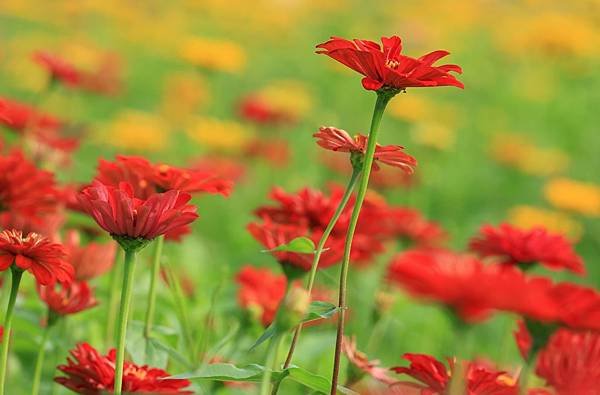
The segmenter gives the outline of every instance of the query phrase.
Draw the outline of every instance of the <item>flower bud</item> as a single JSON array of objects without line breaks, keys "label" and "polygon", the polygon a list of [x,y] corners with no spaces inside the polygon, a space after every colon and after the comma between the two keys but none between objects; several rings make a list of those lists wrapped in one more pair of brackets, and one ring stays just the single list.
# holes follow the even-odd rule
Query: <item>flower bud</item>
[{"label": "flower bud", "polygon": [[292,286],[282,303],[279,316],[277,319],[277,323],[282,330],[288,330],[298,325],[305,316],[308,311],[310,303],[310,295],[306,290],[300,287]]}]

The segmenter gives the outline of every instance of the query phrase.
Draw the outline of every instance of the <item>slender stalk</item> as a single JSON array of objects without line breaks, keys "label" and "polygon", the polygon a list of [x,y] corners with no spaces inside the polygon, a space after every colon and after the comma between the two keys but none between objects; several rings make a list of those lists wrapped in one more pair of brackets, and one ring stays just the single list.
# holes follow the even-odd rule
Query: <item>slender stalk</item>
[{"label": "slender stalk", "polygon": [[260,390],[259,395],[269,395],[271,388],[271,378],[274,365],[275,366],[279,349],[283,336],[279,335],[275,335],[270,339],[267,353],[266,360],[264,366],[264,371],[261,382]]},{"label": "slender stalk", "polygon": [[1,354],[0,367],[0,394],[5,395],[5,386],[7,366],[8,354],[13,313],[19,287],[23,272],[19,269],[12,268],[12,280],[10,294],[6,314],[4,320]]},{"label": "slender stalk", "polygon": [[341,353],[341,346],[344,333],[346,302],[347,286],[347,278],[349,267],[352,242],[360,213],[367,191],[369,179],[373,163],[377,140],[377,134],[382,117],[388,102],[395,95],[390,92],[386,91],[378,91],[369,134],[367,148],[365,153],[360,184],[358,190],[355,204],[347,231],[344,252],[344,256],[340,276],[338,305],[340,309],[338,313],[338,321],[335,354],[334,355],[334,364],[332,376],[331,395],[336,395],[340,367]]},{"label": "slender stalk", "polygon": [[122,262],[124,258],[124,249],[119,248],[117,255],[111,271],[109,289],[109,301],[108,301],[106,342],[109,347],[112,347],[115,337],[115,319],[117,312],[118,302],[120,294],[118,286],[119,282],[118,280],[122,271]]},{"label": "slender stalk", "polygon": [[[336,224],[351,196],[357,181],[360,174],[360,170],[355,168],[353,171],[343,196],[340,202],[320,239],[316,248],[307,284],[307,290],[310,296],[314,284],[319,263],[322,252],[330,234]],[[295,329],[288,353],[283,368],[285,369],[289,367],[291,363],[297,342],[301,333],[303,325],[301,322]],[[274,395],[277,393],[276,389],[280,386],[278,381],[275,385]]]},{"label": "slender stalk", "polygon": [[39,392],[42,372],[43,370],[43,365],[45,356],[46,346],[51,327],[49,322],[47,322],[46,326],[45,326],[40,344],[35,366],[33,383],[31,395],[37,395]]},{"label": "slender stalk", "polygon": [[123,368],[125,353],[125,340],[127,328],[127,324],[130,306],[133,283],[133,278],[136,255],[135,251],[125,250],[124,269],[121,298],[117,324],[117,351],[115,369],[114,394],[121,395],[122,391]]},{"label": "slender stalk", "polygon": [[196,347],[192,331],[185,297],[180,285],[179,280],[170,266],[166,266],[167,276],[168,276],[169,288],[172,293],[174,303],[177,310],[176,311],[180,326],[181,326],[189,354],[190,360],[194,365],[198,360],[198,355],[196,352]]},{"label": "slender stalk", "polygon": [[158,237],[155,243],[155,247],[151,273],[150,289],[148,295],[148,301],[145,321],[144,332],[145,339],[151,337],[151,329],[154,317],[156,298],[156,283],[157,285],[160,269],[160,263],[164,241],[164,234]]}]

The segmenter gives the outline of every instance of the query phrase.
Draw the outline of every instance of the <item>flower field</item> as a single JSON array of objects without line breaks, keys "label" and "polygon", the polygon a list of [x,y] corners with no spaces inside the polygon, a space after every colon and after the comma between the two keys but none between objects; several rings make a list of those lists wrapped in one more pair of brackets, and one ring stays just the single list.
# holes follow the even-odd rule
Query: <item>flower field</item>
[{"label": "flower field", "polygon": [[600,114],[600,3],[596,0],[558,1],[444,0],[430,1],[302,0],[76,1],[2,0],[0,8],[0,394],[191,394],[600,395]]}]

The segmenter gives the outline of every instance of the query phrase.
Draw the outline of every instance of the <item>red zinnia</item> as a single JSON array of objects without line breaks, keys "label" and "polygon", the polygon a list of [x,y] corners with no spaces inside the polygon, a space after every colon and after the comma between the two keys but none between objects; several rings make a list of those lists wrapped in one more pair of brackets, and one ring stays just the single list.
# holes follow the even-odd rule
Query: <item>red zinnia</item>
[{"label": "red zinnia", "polygon": [[429,247],[438,246],[444,243],[447,238],[447,234],[444,230],[438,223],[427,220],[417,209],[406,207],[390,207],[388,211],[387,220],[385,226],[388,230],[390,236],[410,241],[414,247]]},{"label": "red zinnia", "polygon": [[567,269],[579,274],[585,274],[585,268],[582,258],[576,254],[568,240],[558,234],[552,234],[541,228],[534,228],[527,231],[516,228],[508,224],[502,224],[496,228],[485,224],[480,230],[480,234],[471,239],[470,248],[483,257],[493,257],[498,259],[500,263],[514,265],[529,265],[537,263],[554,270]]},{"label": "red zinnia", "polygon": [[0,97],[0,123],[14,131],[21,132],[28,128],[41,129],[58,129],[62,127],[62,122],[56,118],[52,116],[38,112],[34,108],[27,105],[4,97]]},{"label": "red zinnia", "polygon": [[61,285],[58,290],[53,286],[38,286],[38,292],[41,298],[47,305],[50,310],[56,314],[61,316],[74,314],[91,308],[97,305],[98,303],[93,294],[92,290],[86,282],[73,282],[67,285]]},{"label": "red zinnia", "polygon": [[59,81],[68,86],[76,86],[80,84],[82,80],[82,74],[71,64],[59,57],[43,51],[36,51],[33,55],[33,60],[47,70],[53,80]]},{"label": "red zinnia", "polygon": [[380,362],[377,360],[369,360],[367,355],[357,349],[356,344],[356,340],[353,336],[352,338],[344,337],[342,340],[342,350],[352,364],[357,368],[377,380],[387,384],[393,384],[398,381],[388,376],[388,369],[380,366]]},{"label": "red zinnia", "polygon": [[[67,377],[56,377],[54,381],[77,393],[87,395],[99,395],[113,392],[114,388],[115,365],[116,353],[113,348],[105,357],[87,343],[80,343],[70,352],[71,356],[67,358],[67,365],[61,365],[57,368],[64,373]],[[176,379],[166,379],[172,375],[163,370],[145,365],[141,366],[125,361],[123,369],[123,375],[122,392],[127,393],[172,394],[192,394],[193,392],[184,390],[191,384],[188,380]]]},{"label": "red zinnia", "polygon": [[240,100],[238,104],[238,113],[243,119],[260,124],[277,124],[290,123],[294,121],[293,115],[280,109],[275,107],[270,103],[262,98],[258,95],[248,95]]},{"label": "red zinnia", "polygon": [[243,266],[236,276],[236,280],[240,287],[238,293],[238,302],[243,307],[258,315],[262,323],[265,327],[271,324],[275,317],[276,312],[281,301],[284,297],[287,280],[284,275],[278,275],[267,269],[256,268],[251,266]]},{"label": "red zinnia", "polygon": [[[456,361],[453,359],[449,359],[449,369],[441,362],[431,356],[423,354],[415,354],[407,353],[402,356],[411,363],[408,367],[395,367],[391,369],[400,374],[405,374],[419,381],[423,385],[419,385],[422,394],[445,394],[449,386],[452,374],[455,370]],[[516,381],[505,372],[494,370],[480,364],[473,362],[466,362],[467,366],[464,372],[465,395],[486,395],[490,394],[499,395],[516,395],[518,392]]]},{"label": "red zinnia", "polygon": [[328,41],[317,46],[320,50],[316,53],[327,55],[350,68],[365,76],[362,81],[363,87],[369,90],[377,90],[383,87],[401,90],[411,87],[455,86],[464,89],[463,84],[454,77],[450,72],[462,73],[462,69],[458,65],[449,64],[438,66],[432,66],[436,61],[448,55],[449,52],[441,50],[434,51],[416,59],[401,54],[402,46],[401,39],[397,36],[381,38],[383,48],[378,44],[372,41],[355,39],[351,41],[341,38],[333,37]]},{"label": "red zinnia", "polygon": [[[334,127],[320,127],[319,132],[312,135],[318,139],[317,144],[326,149],[333,151],[364,154],[367,146],[368,137],[361,134],[359,134],[353,138],[344,130],[338,129]],[[396,145],[381,146],[377,144],[375,149],[373,169],[379,170],[378,162],[402,169],[405,173],[412,174],[417,163],[415,159],[403,151],[404,147]]]},{"label": "red zinnia", "polygon": [[193,222],[198,217],[195,207],[186,203],[192,198],[189,194],[175,190],[154,194],[145,200],[136,198],[132,186],[124,181],[117,187],[108,186],[96,181],[90,186],[85,188],[78,196],[79,201],[83,209],[94,218],[101,228],[108,232],[113,236],[150,240]]},{"label": "red zinnia", "polygon": [[68,259],[74,268],[75,272],[75,277],[77,281],[87,281],[100,276],[109,270],[112,266],[115,260],[116,250],[116,244],[112,242],[102,244],[91,242],[83,246],[80,245],[79,236],[78,232],[74,231],[70,231],[67,235],[67,239],[65,243]]},{"label": "red zinnia", "polygon": [[40,285],[52,285],[57,281],[61,283],[68,283],[72,281],[74,274],[73,268],[65,259],[66,254],[63,246],[59,244],[53,243],[48,239],[36,233],[30,233],[24,238],[21,231],[11,230],[5,230],[0,233],[0,271],[6,270],[14,264],[19,270],[26,270],[32,273]]}]

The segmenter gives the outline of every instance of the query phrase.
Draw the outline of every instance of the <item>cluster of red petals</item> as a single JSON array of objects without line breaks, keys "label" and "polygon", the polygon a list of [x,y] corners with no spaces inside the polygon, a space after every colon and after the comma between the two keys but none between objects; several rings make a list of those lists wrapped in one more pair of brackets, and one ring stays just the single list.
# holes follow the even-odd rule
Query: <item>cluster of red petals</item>
[{"label": "cluster of red petals", "polygon": [[[419,381],[423,385],[417,385],[422,394],[446,394],[449,386],[453,371],[455,370],[455,360],[449,360],[449,370],[444,364],[433,357],[425,354],[415,354],[407,353],[402,356],[411,363],[408,367],[395,367],[391,369],[400,374],[405,374]],[[465,370],[464,383],[466,387],[465,394],[472,395],[517,395],[519,389],[515,383],[515,380],[505,372],[493,370],[489,367],[473,362],[468,362]]]},{"label": "cluster of red petals", "polygon": [[252,95],[252,94],[245,97],[240,100],[237,110],[240,117],[248,121],[263,125],[293,123],[295,120],[293,116],[287,112],[275,107],[270,103],[258,95]]},{"label": "cluster of red petals", "polygon": [[557,395],[592,395],[600,393],[600,335],[596,332],[575,332],[560,328],[552,337],[544,349],[539,353],[535,372],[540,377],[544,379],[547,385],[552,387]]},{"label": "cluster of red petals", "polygon": [[49,309],[56,314],[63,316],[73,314],[95,307],[98,303],[94,296],[93,291],[86,282],[74,282],[57,287],[53,286],[38,286],[38,293],[42,301],[46,303]]},{"label": "cluster of red petals", "polygon": [[36,51],[33,55],[33,60],[48,71],[52,79],[59,81],[69,86],[76,86],[80,84],[82,80],[82,73],[71,64],[59,57],[43,51]]},{"label": "cluster of red petals", "polygon": [[74,268],[65,260],[66,254],[65,250],[62,245],[52,242],[47,238],[35,233],[30,233],[24,237],[22,231],[10,230],[5,230],[0,233],[0,271],[6,270],[14,264],[18,269],[31,272],[34,276],[40,285],[54,285],[56,281],[64,284],[72,281],[74,276]]},{"label": "cluster of red petals", "polygon": [[284,275],[278,275],[265,268],[257,268],[247,265],[240,270],[236,276],[236,281],[240,286],[238,293],[238,301],[241,306],[258,314],[262,323],[265,327],[271,324],[275,317],[276,312],[281,301],[284,297],[287,280]]},{"label": "cluster of red petals", "polygon": [[68,259],[75,271],[75,279],[78,281],[87,281],[100,276],[110,270],[114,262],[116,253],[117,246],[114,242],[102,243],[91,242],[85,245],[80,245],[79,234],[75,231],[68,231],[64,245],[66,249]]},{"label": "cluster of red petals", "polygon": [[355,39],[351,40],[333,37],[328,41],[316,46],[320,49],[317,53],[327,55],[364,76],[362,83],[364,88],[368,90],[378,90],[383,87],[401,90],[411,87],[455,86],[464,89],[463,83],[457,80],[450,72],[462,73],[462,69],[458,65],[449,64],[438,66],[432,64],[450,53],[442,50],[433,51],[417,59],[400,54],[403,47],[399,36],[381,37],[382,46],[372,41]]},{"label": "cluster of red petals", "polygon": [[390,207],[387,211],[387,221],[381,226],[385,226],[392,237],[410,241],[412,246],[419,248],[424,247],[434,247],[442,245],[447,240],[447,233],[437,222],[431,221],[425,218],[421,212],[413,208],[407,207]]},{"label": "cluster of red petals", "polygon": [[575,253],[570,242],[561,235],[553,234],[542,228],[534,228],[530,230],[524,230],[516,228],[508,224],[502,224],[497,227],[485,225],[481,228],[479,234],[470,241],[470,248],[483,257],[491,257],[497,259],[500,263],[512,265],[522,264],[527,265],[538,263],[551,269],[557,270],[564,269],[580,274],[585,274],[583,259]]},{"label": "cluster of red petals", "polygon": [[233,181],[220,177],[215,173],[204,170],[195,170],[171,166],[164,164],[153,164],[144,158],[136,156],[118,156],[114,162],[99,160],[97,180],[106,185],[117,187],[122,182],[127,182],[132,185],[136,198],[145,199],[156,193],[174,190],[189,193],[218,193],[228,197],[233,187]]},{"label": "cluster of red petals", "polygon": [[0,124],[1,124],[17,132],[22,132],[26,129],[30,128],[35,129],[58,129],[64,126],[62,122],[56,118],[50,115],[41,113],[27,105],[4,97],[0,97]]},{"label": "cluster of red petals", "polygon": [[109,186],[96,181],[92,185],[85,188],[78,196],[79,202],[84,211],[94,218],[100,227],[114,236],[123,236],[131,238],[141,238],[149,240],[190,224],[198,217],[195,207],[186,203],[192,198],[188,193],[172,190],[162,193],[156,193],[146,199],[140,199],[134,196],[134,190],[130,183],[122,182],[117,187]]},{"label": "cluster of red petals", "polygon": [[[77,393],[88,395],[97,395],[113,392],[114,388],[115,365],[116,353],[113,348],[105,357],[87,343],[80,343],[71,352],[66,365],[59,365],[58,369],[67,376],[55,377],[56,382]],[[184,390],[191,384],[188,380],[174,379],[165,379],[171,375],[164,370],[150,367],[146,365],[140,366],[126,361],[123,370],[122,392],[127,393],[170,394],[192,394],[193,392]]]},{"label": "cluster of red petals", "polygon": [[246,173],[246,168],[239,162],[227,157],[217,156],[207,156],[195,161],[190,168],[194,170],[216,175],[215,176],[225,179],[228,179],[236,182],[242,179]]},{"label": "cluster of red petals", "polygon": [[388,376],[389,369],[381,367],[379,360],[369,360],[367,355],[357,349],[356,340],[353,336],[352,338],[344,337],[342,341],[342,351],[353,365],[368,375],[381,382],[388,384],[393,384],[398,381]]},{"label": "cluster of red petals", "polygon": [[[304,188],[295,194],[289,194],[279,188],[274,188],[269,196],[278,204],[271,206],[261,206],[254,213],[263,221],[253,223],[248,226],[250,232],[266,249],[271,249],[288,242],[299,236],[307,236],[317,244],[343,196],[343,189],[334,185],[329,196],[320,191],[308,188]],[[364,203],[352,246],[351,259],[359,264],[364,264],[370,261],[374,255],[384,250],[383,241],[386,236],[378,223],[385,215],[384,206],[373,198],[367,197]],[[326,250],[321,254],[320,267],[327,267],[338,263],[343,257],[343,249],[345,238],[354,202],[352,198],[344,210],[325,245]],[[279,262],[293,264],[306,270],[310,269],[312,262],[312,255],[283,252],[273,252]]]},{"label": "cluster of red petals", "polygon": [[[365,135],[359,134],[353,138],[344,130],[333,127],[322,127],[312,136],[317,138],[317,144],[326,149],[337,152],[344,152],[364,154],[366,150],[368,139]],[[412,174],[417,163],[416,159],[404,152],[404,147],[396,145],[381,146],[377,144],[375,149],[373,169],[379,170],[378,162],[394,167],[399,168],[408,174]]]},{"label": "cluster of red petals", "polygon": [[541,322],[555,323],[577,329],[600,330],[600,293],[593,289],[570,283],[554,283],[549,279],[542,277],[527,276],[513,266],[485,264],[475,258],[443,250],[412,250],[396,256],[388,268],[388,277],[392,282],[401,286],[416,297],[439,301],[453,308],[466,321],[475,321],[486,317],[491,310],[497,310],[513,312]]}]

